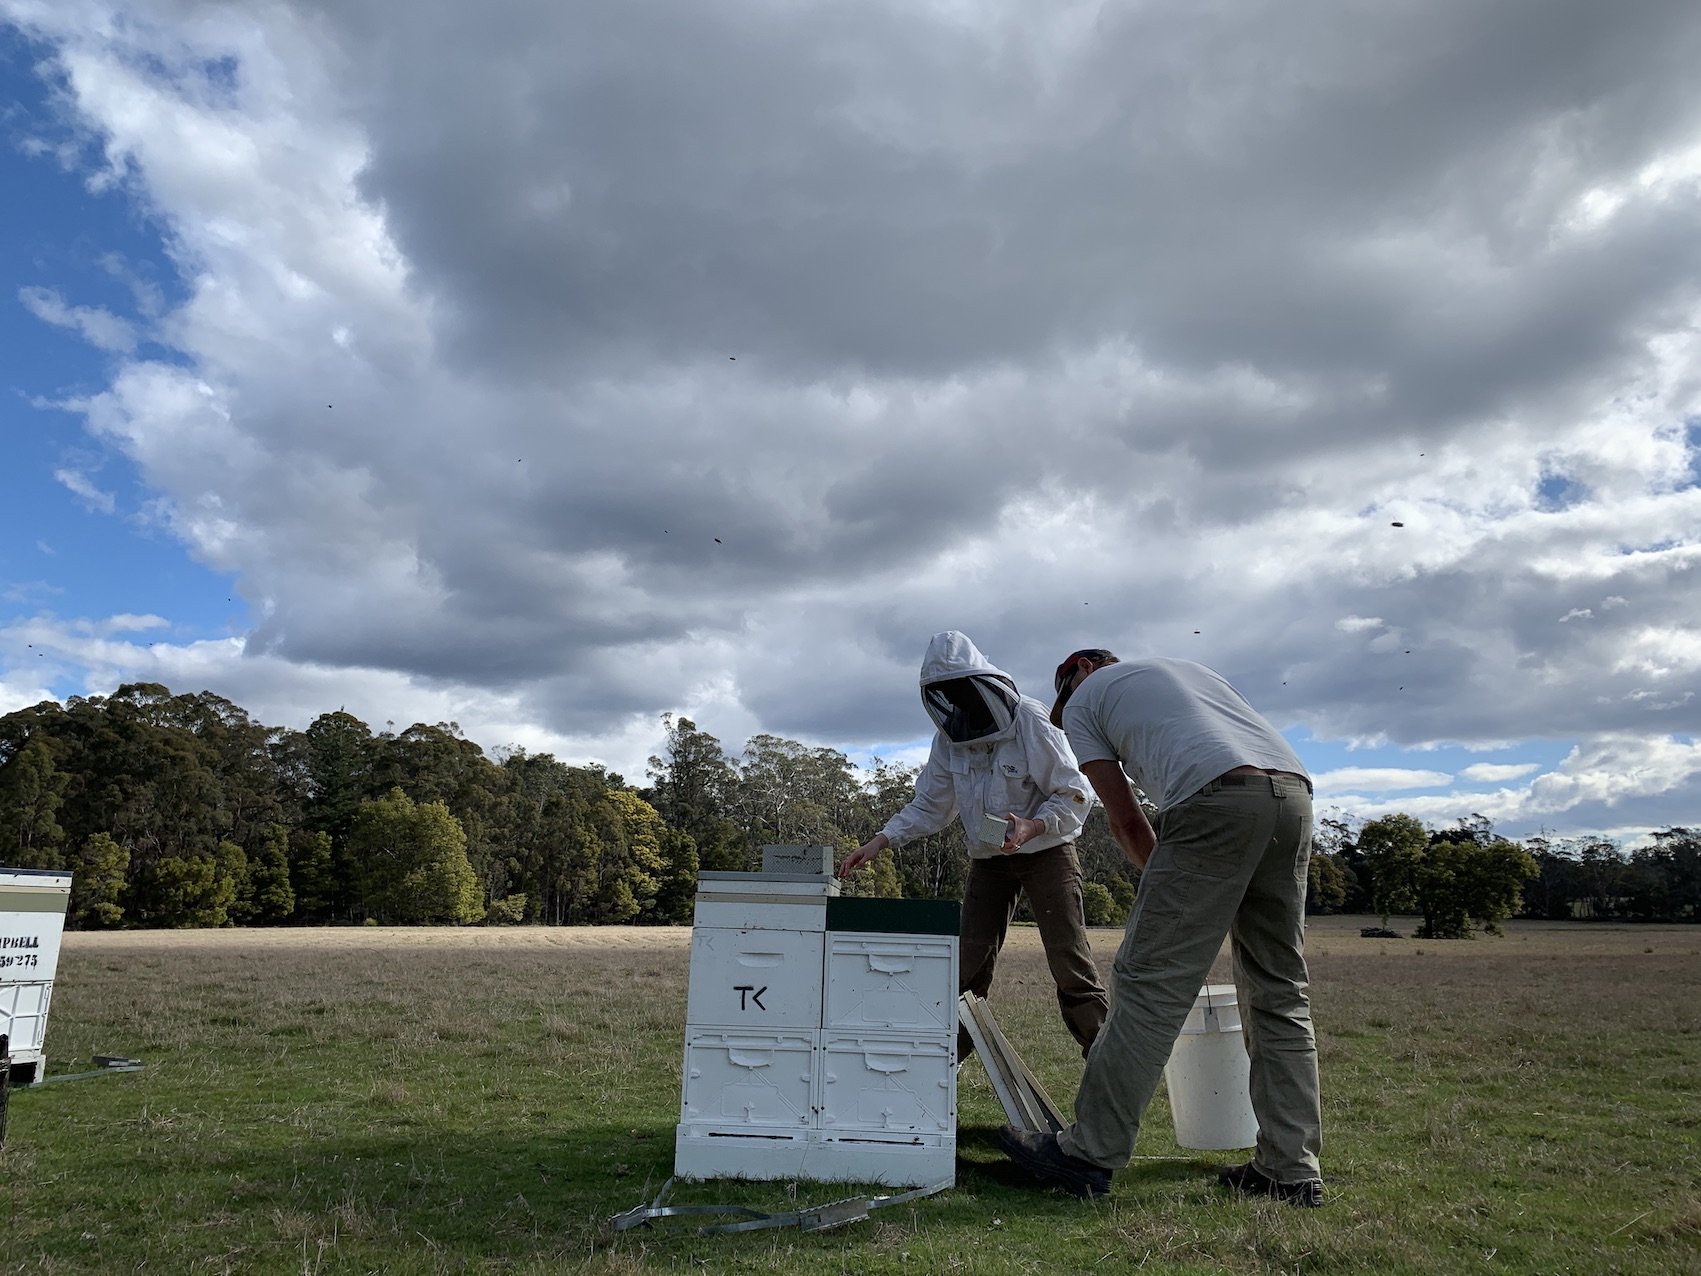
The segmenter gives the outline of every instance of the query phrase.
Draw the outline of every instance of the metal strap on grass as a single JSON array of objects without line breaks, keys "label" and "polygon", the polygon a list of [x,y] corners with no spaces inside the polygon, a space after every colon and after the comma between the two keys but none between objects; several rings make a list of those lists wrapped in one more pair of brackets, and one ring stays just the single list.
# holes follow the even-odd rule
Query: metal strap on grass
[{"label": "metal strap on grass", "polygon": [[74,1081],[122,1073],[139,1072],[146,1066],[139,1060],[113,1056],[96,1056],[90,1061],[97,1065],[94,1070],[77,1073],[48,1075],[40,1078],[37,1084],[42,1085],[59,1082]]},{"label": "metal strap on grass", "polygon": [[742,1221],[698,1226],[692,1234],[700,1236],[745,1232],[795,1226],[806,1232],[822,1231],[866,1219],[873,1211],[931,1196],[951,1187],[951,1179],[895,1195],[847,1198],[800,1210],[769,1213],[734,1204],[666,1206],[665,1202],[677,1181],[670,1177],[651,1204],[639,1206],[608,1219],[604,1231],[610,1235],[666,1218],[714,1216],[734,1216]]}]

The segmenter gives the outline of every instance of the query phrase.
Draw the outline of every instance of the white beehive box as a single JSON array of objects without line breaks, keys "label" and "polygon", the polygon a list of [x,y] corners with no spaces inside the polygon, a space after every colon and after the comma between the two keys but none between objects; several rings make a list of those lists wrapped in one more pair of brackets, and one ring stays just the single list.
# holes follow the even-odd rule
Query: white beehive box
[{"label": "white beehive box", "polygon": [[955,1131],[954,1042],[933,1035],[896,1037],[864,1033],[853,1035],[823,1033],[819,1089],[820,1127],[848,1138],[858,1133],[951,1136]]},{"label": "white beehive box", "polygon": [[0,868],[0,1035],[7,1036],[14,1081],[21,1085],[40,1081],[45,1068],[44,1049],[48,1015],[72,880],[70,873],[38,870]]},{"label": "white beehive box", "polygon": [[816,1041],[814,1032],[770,1033],[708,1031],[688,1033],[684,1065],[682,1119],[733,1134],[754,1130],[805,1131],[815,1122]]},{"label": "white beehive box", "polygon": [[[958,907],[952,902],[840,898],[835,880],[816,872],[700,873],[693,932],[680,1124],[676,1133],[675,1173],[684,1178],[805,1179],[920,1186],[953,1179],[955,1163],[955,1059]],[[797,857],[765,853],[765,862],[792,868]]]},{"label": "white beehive box", "polygon": [[822,932],[701,927],[693,931],[686,1021],[692,1025],[763,1031],[786,1029],[814,1030],[820,1027],[822,1010],[821,970],[824,939]]},{"label": "white beehive box", "polygon": [[824,1027],[835,1030],[914,1031],[949,1033],[954,1041],[956,1018],[956,937],[929,935],[831,932],[828,936]]}]

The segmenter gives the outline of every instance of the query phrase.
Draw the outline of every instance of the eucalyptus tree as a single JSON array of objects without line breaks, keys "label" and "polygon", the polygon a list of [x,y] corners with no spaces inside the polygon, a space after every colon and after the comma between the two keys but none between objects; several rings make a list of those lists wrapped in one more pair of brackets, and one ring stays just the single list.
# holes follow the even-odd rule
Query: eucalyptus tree
[{"label": "eucalyptus tree", "polygon": [[22,868],[56,869],[62,867],[66,835],[57,818],[70,779],[56,767],[51,743],[43,735],[26,739],[0,766],[0,863]]},{"label": "eucalyptus tree", "polygon": [[482,892],[466,856],[464,833],[443,802],[415,803],[398,788],[379,798],[362,804],[355,814],[348,835],[352,862],[358,865],[355,894],[363,914],[380,922],[395,924],[445,923],[464,924],[479,921],[484,913]]},{"label": "eucalyptus tree", "polygon": [[855,827],[861,793],[849,759],[835,749],[812,746],[768,734],[759,734],[748,740],[738,772],[736,812],[752,847],[768,843],[828,845],[841,850],[855,845],[850,830]]},{"label": "eucalyptus tree", "polygon": [[692,719],[665,714],[661,717],[667,734],[663,754],[650,756],[647,768],[650,787],[642,793],[671,828],[690,836],[702,870],[735,871],[751,868],[750,847],[731,816],[738,799],[739,774],[717,737],[699,729]]}]

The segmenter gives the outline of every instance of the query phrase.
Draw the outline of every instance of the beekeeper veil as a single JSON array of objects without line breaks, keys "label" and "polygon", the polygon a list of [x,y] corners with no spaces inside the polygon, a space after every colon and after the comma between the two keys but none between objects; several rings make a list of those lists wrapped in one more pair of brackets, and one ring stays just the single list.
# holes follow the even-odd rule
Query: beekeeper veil
[{"label": "beekeeper veil", "polygon": [[964,743],[1001,734],[1011,726],[1019,697],[1014,682],[1009,676],[988,661],[965,635],[955,630],[936,634],[930,642],[921,669],[921,694],[924,706],[939,730],[955,743]]}]

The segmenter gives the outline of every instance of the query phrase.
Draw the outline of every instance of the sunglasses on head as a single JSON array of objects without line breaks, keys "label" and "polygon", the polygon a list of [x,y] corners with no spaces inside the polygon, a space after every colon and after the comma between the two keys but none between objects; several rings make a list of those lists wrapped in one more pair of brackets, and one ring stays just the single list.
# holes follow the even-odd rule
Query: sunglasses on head
[{"label": "sunglasses on head", "polygon": [[1054,676],[1054,691],[1061,694],[1082,660],[1090,661],[1094,670],[1115,659],[1111,653],[1102,649],[1083,649],[1073,653],[1058,666]]}]

